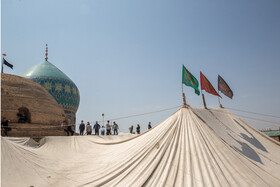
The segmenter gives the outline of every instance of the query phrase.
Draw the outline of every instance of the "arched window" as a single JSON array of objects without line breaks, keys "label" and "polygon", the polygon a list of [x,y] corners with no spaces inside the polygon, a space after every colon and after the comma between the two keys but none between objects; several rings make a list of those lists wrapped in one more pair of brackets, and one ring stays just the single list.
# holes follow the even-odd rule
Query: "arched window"
[{"label": "arched window", "polygon": [[18,121],[18,123],[31,123],[31,113],[30,113],[28,108],[24,107],[22,107],[18,109],[18,114],[17,114],[19,118]]}]

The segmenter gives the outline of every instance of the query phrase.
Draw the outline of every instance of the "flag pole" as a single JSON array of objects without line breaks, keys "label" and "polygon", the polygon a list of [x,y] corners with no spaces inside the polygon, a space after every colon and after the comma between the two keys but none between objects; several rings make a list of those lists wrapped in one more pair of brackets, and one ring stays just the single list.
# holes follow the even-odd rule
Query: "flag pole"
[{"label": "flag pole", "polygon": [[[219,106],[220,108],[224,108],[220,102],[220,98],[218,95]],[[218,89],[218,94],[220,95],[219,91]]]},{"label": "flag pole", "polygon": [[183,91],[183,82],[182,85],[182,93],[183,101],[183,105],[187,105],[186,102],[185,95]]},{"label": "flag pole", "polygon": [[[220,97],[218,97],[219,106],[221,106],[220,99]],[[220,94],[218,89],[218,91],[219,96]]]},{"label": "flag pole", "polygon": [[2,63],[2,69],[1,73],[3,73],[3,69],[4,65],[3,67],[4,61],[4,56],[8,56],[4,53],[2,55],[3,57],[1,61]]},{"label": "flag pole", "polygon": [[1,73],[3,73],[3,57],[1,60],[2,64],[2,68]]},{"label": "flag pole", "polygon": [[[183,101],[183,105],[187,105],[186,102],[185,93],[184,95],[183,86],[183,80],[182,82],[182,93]],[[184,65],[182,63],[183,69],[184,67]],[[184,71],[184,69],[182,70]]]},{"label": "flag pole", "polygon": [[202,97],[205,110],[206,109],[208,109],[206,105],[206,103],[204,95],[202,90],[201,89],[202,95]]}]

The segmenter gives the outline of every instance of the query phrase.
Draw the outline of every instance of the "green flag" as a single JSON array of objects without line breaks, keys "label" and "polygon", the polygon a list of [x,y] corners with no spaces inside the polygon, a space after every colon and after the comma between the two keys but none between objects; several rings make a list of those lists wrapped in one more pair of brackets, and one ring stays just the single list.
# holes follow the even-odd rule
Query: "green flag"
[{"label": "green flag", "polygon": [[198,86],[199,88],[199,84],[197,80],[184,66],[183,64],[182,79],[182,83],[195,89],[195,93],[198,95],[200,95],[200,92]]}]

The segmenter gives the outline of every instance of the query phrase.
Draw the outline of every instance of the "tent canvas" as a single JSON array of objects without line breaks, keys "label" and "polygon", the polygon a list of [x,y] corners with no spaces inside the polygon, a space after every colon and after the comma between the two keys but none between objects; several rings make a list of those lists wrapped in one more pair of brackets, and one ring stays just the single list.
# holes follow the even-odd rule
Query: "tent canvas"
[{"label": "tent canvas", "polygon": [[145,133],[135,136],[116,136],[112,137],[94,136],[46,137],[38,143],[29,138],[22,138],[2,137],[2,186],[113,186],[250,186],[280,186],[280,144],[252,127],[225,109],[214,109],[208,110],[192,107],[182,107],[167,119]]}]

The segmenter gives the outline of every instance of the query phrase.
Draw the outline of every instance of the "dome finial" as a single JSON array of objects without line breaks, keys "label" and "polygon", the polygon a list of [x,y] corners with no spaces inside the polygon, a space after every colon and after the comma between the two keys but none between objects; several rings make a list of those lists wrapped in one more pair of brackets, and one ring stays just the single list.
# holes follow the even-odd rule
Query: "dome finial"
[{"label": "dome finial", "polygon": [[47,62],[48,58],[48,44],[46,44],[46,55],[45,59]]}]

